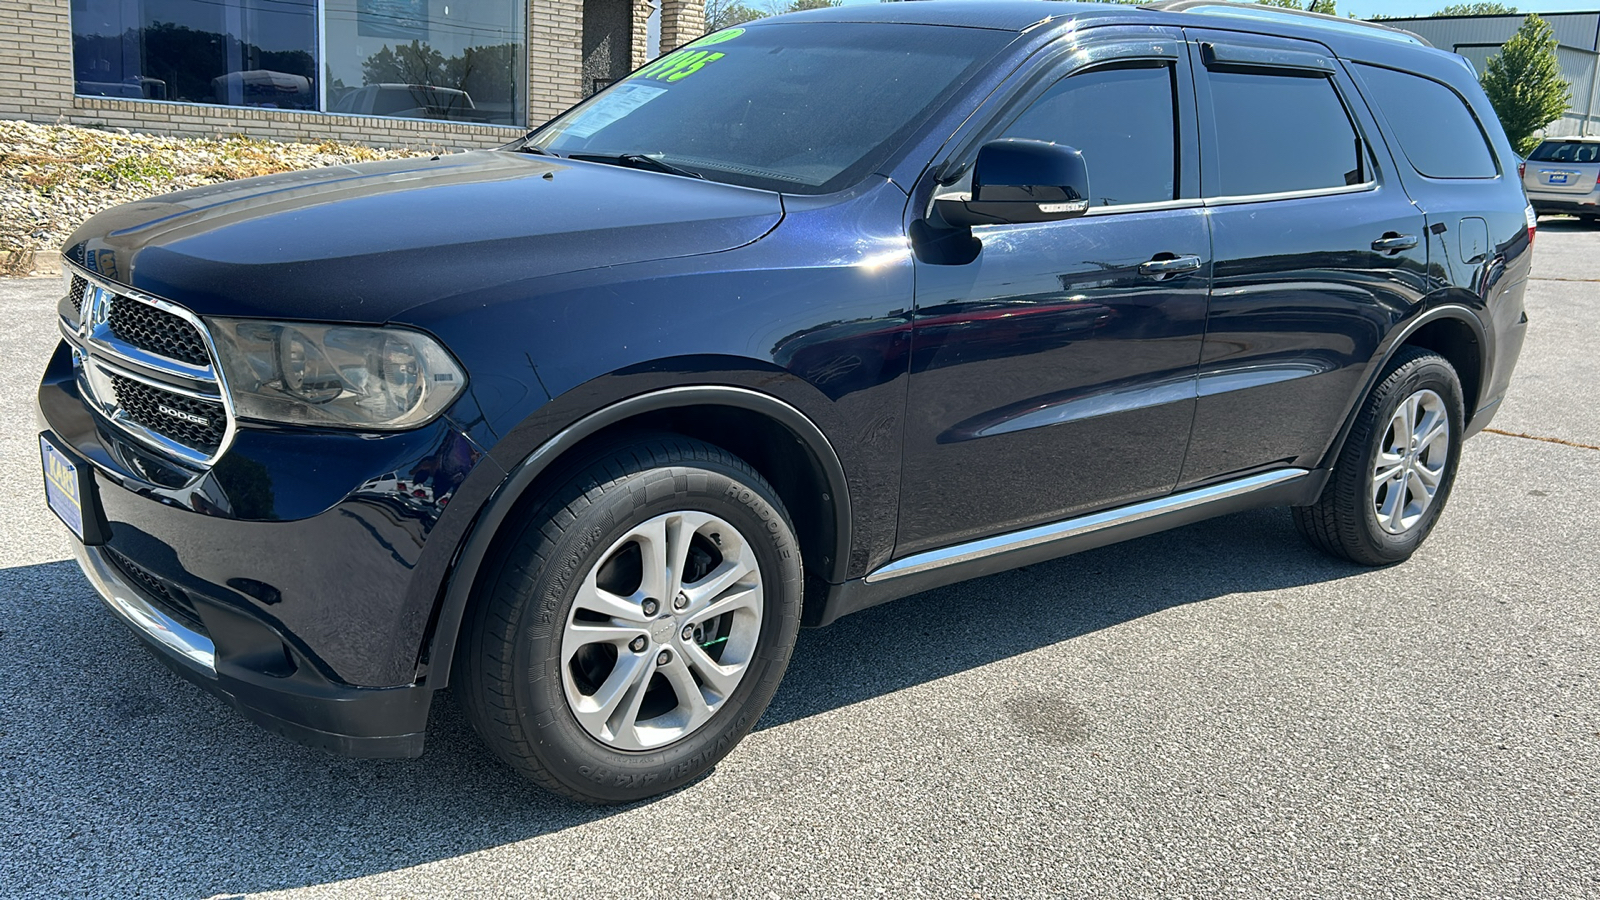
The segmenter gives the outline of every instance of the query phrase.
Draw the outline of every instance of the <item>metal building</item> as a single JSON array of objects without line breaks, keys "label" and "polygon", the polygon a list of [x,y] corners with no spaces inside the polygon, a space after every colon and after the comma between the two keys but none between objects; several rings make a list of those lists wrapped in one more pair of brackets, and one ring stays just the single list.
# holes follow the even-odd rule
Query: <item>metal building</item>
[{"label": "metal building", "polygon": [[[1600,64],[1600,11],[1540,14],[1551,26],[1558,43],[1558,57],[1562,71],[1571,88],[1568,114],[1546,127],[1545,133],[1552,136],[1600,134]],[[1452,50],[1467,58],[1481,73],[1488,58],[1498,53],[1502,45],[1513,36],[1526,17],[1519,13],[1506,15],[1442,16],[1382,20],[1383,24],[1395,26],[1417,34],[1436,47]]]}]

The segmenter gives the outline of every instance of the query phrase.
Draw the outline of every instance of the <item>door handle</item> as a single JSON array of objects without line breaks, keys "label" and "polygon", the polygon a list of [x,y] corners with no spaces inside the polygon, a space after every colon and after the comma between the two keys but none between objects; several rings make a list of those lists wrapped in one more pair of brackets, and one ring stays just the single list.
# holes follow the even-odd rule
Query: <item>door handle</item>
[{"label": "door handle", "polygon": [[1394,253],[1414,248],[1418,243],[1418,238],[1414,235],[1404,235],[1393,232],[1388,232],[1383,237],[1373,241],[1371,245],[1372,250],[1387,253]]},{"label": "door handle", "polygon": [[[1201,258],[1195,255],[1171,256],[1167,254],[1161,254],[1154,258],[1139,265],[1138,269],[1140,274],[1159,279],[1176,274],[1200,270],[1203,264]],[[1169,258],[1159,258],[1164,256]]]}]

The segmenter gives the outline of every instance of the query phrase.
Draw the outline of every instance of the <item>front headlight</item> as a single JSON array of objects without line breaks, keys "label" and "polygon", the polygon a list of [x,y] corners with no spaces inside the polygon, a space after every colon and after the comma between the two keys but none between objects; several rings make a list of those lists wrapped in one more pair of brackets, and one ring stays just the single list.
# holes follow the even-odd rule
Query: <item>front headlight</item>
[{"label": "front headlight", "polygon": [[439,415],[465,387],[465,375],[453,359],[434,339],[417,332],[387,327],[353,327],[227,319],[207,319],[237,416],[242,418],[292,424],[324,425],[387,430],[407,429],[427,423]]}]

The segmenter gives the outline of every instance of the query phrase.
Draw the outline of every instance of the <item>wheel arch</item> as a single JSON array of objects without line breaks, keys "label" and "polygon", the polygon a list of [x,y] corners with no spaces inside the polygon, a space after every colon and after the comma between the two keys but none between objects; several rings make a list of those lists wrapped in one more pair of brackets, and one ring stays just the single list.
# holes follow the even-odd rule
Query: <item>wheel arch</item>
[{"label": "wheel arch", "polygon": [[1359,414],[1362,404],[1398,352],[1405,346],[1419,346],[1440,354],[1455,368],[1462,383],[1465,418],[1470,422],[1473,418],[1482,388],[1487,379],[1492,348],[1488,346],[1488,333],[1475,310],[1458,302],[1450,301],[1429,308],[1403,325],[1369,367],[1360,391],[1356,393],[1335,440],[1324,455],[1320,467],[1327,468],[1338,458]]},{"label": "wheel arch", "polygon": [[659,389],[617,401],[563,428],[513,467],[476,517],[461,545],[441,592],[433,628],[425,646],[427,680],[434,689],[447,686],[462,623],[484,573],[484,564],[506,520],[563,469],[560,463],[629,434],[671,432],[713,443],[743,458],[772,483],[793,518],[807,571],[806,604],[821,600],[822,582],[844,581],[852,537],[850,497],[843,467],[827,436],[808,416],[784,400],[749,388],[721,385],[692,385]]}]

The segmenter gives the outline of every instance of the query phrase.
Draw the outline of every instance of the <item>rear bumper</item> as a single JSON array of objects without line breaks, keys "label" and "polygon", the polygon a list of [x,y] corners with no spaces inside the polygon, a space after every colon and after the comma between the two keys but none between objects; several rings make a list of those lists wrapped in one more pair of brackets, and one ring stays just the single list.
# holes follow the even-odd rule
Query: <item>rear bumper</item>
[{"label": "rear bumper", "polygon": [[1537,213],[1567,213],[1600,214],[1600,191],[1581,194],[1568,193],[1560,194],[1528,191],[1529,201]]},{"label": "rear bumper", "polygon": [[[307,745],[354,757],[415,757],[421,754],[432,692],[421,686],[374,689],[337,685],[306,671],[304,667],[280,667],[281,676],[218,659],[213,639],[169,614],[161,601],[132,583],[104,549],[76,544],[77,561],[87,579],[111,611],[130,627],[171,670],[216,696],[265,729]],[[208,625],[227,627],[213,619]]]}]

